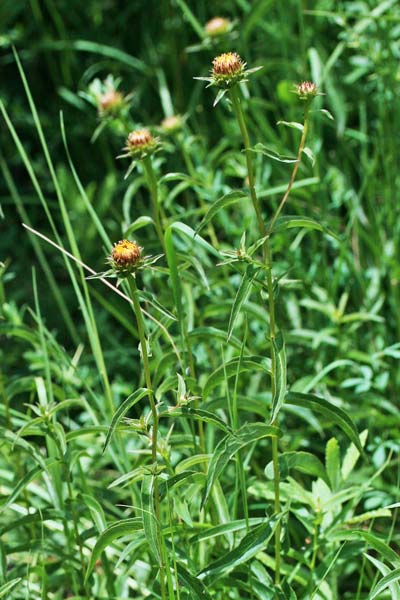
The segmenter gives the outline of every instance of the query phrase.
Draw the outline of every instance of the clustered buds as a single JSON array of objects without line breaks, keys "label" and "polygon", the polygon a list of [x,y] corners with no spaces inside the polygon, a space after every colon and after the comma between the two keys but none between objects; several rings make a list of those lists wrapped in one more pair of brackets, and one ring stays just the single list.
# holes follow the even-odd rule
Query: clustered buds
[{"label": "clustered buds", "polygon": [[215,83],[221,87],[228,87],[236,83],[241,79],[242,79],[245,71],[246,64],[236,52],[228,52],[220,55],[213,59],[212,66],[212,76]]},{"label": "clustered buds", "polygon": [[296,92],[300,100],[307,101],[311,101],[314,97],[318,95],[318,89],[316,85],[312,82],[304,81],[296,86]]},{"label": "clustered buds", "polygon": [[111,254],[108,259],[108,261],[112,267],[121,278],[133,272],[141,265],[142,259],[142,249],[135,241],[131,241],[124,239],[114,244]]},{"label": "clustered buds", "polygon": [[144,128],[144,129],[135,130],[130,133],[129,134],[126,141],[126,145],[124,148],[127,152],[126,156],[142,159],[154,153],[158,145],[158,139],[153,136],[149,130]]},{"label": "clustered buds", "polygon": [[165,133],[169,134],[174,133],[178,131],[182,128],[183,124],[183,120],[182,116],[178,115],[174,115],[167,117],[161,122],[161,126],[164,132]]},{"label": "clustered buds", "polygon": [[231,29],[231,23],[228,19],[221,17],[216,16],[207,22],[205,26],[205,30],[206,34],[210,37],[217,37],[224,34],[228,33]]}]

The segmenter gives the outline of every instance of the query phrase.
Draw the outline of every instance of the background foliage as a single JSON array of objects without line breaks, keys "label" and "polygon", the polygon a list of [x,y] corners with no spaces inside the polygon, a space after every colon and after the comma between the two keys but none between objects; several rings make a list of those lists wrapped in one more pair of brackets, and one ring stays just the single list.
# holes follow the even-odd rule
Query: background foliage
[{"label": "background foliage", "polygon": [[[180,317],[173,300],[174,284],[164,260],[158,273],[144,273],[140,286],[179,320],[175,322],[149,302],[145,307],[162,325],[148,321],[157,400],[173,406],[182,399],[184,375],[188,392],[201,396],[201,407],[231,426],[230,401],[237,398],[241,425],[262,423],[270,399],[266,374],[265,300],[254,290],[242,308],[229,343],[225,331],[244,268],[218,265],[223,251],[238,249],[244,230],[248,245],[257,239],[252,208],[244,201],[222,209],[200,235],[214,248],[183,236],[178,222],[195,230],[211,205],[226,193],[244,186],[246,171],[240,133],[227,101],[213,108],[214,93],[192,77],[207,75],[214,55],[235,49],[252,66],[263,66],[247,86],[246,111],[252,142],[265,144],[279,156],[295,156],[299,133],[276,122],[301,120],[302,113],[292,89],[293,82],[311,78],[325,94],[317,99],[318,107],[331,111],[334,121],[319,113],[313,117],[308,144],[316,157],[315,165],[304,159],[286,213],[313,218],[337,237],[303,229],[284,230],[274,235],[275,276],[279,279],[278,321],[286,340],[290,392],[314,392],[345,411],[356,423],[366,450],[362,460],[336,423],[325,415],[288,404],[283,413],[281,452],[310,452],[321,461],[302,470],[282,465],[283,496],[291,519],[284,538],[283,592],[272,588],[273,556],[267,543],[267,531],[255,529],[271,514],[272,483],[266,467],[271,459],[268,439],[249,445],[223,470],[204,513],[198,505],[205,487],[204,459],[193,441],[193,421],[162,419],[161,459],[164,467],[164,524],[181,598],[203,597],[196,574],[212,598],[312,598],[367,598],[378,580],[399,569],[396,523],[398,495],[399,279],[399,160],[400,12],[397,1],[365,2],[242,0],[148,2],[4,0],[0,4],[1,100],[11,122],[1,121],[0,177],[1,231],[1,422],[0,473],[2,494],[0,592],[4,598],[100,598],[159,597],[154,556],[148,552],[142,526],[149,449],[147,439],[133,432],[139,422],[122,425],[104,455],[102,449],[113,413],[129,395],[143,385],[134,319],[128,304],[97,281],[86,281],[74,264],[69,272],[61,253],[21,228],[22,221],[55,240],[44,206],[50,211],[63,246],[97,271],[103,271],[110,244],[125,235],[137,218],[151,213],[148,193],[140,168],[125,180],[127,161],[117,160],[127,132],[114,123],[90,142],[99,120],[96,111],[81,95],[94,78],[121,77],[120,90],[133,93],[129,125],[158,127],[165,115],[182,114],[186,120],[181,134],[163,138],[163,149],[155,158],[166,224],[173,225],[186,323],[196,365],[196,379],[187,378],[170,344],[169,334],[181,352]],[[272,216],[288,183],[291,166],[255,152],[258,188],[266,220]],[[230,36],[214,41],[201,39],[202,26],[217,13],[236,23]],[[162,251],[151,227],[130,230],[150,255]],[[206,422],[206,452],[211,455],[223,434],[220,424]],[[109,538],[90,564],[93,547],[101,532],[121,521],[117,538]],[[244,561],[246,500],[252,521],[251,560]],[[11,46],[15,46],[39,115],[32,112]],[[71,159],[87,198],[86,203],[67,158],[60,119],[61,110]],[[135,420],[148,413],[145,398],[127,413]],[[41,123],[54,170],[53,178],[37,130]],[[240,353],[258,358],[237,376]],[[166,481],[184,472],[189,479],[168,491]],[[378,597],[400,597],[396,583]],[[241,487],[239,461],[244,463],[246,495]],[[95,567],[87,585],[82,582],[88,567]],[[225,557],[219,572],[206,569]],[[19,139],[19,149],[9,130],[14,127]],[[226,524],[222,535],[212,528]]]}]

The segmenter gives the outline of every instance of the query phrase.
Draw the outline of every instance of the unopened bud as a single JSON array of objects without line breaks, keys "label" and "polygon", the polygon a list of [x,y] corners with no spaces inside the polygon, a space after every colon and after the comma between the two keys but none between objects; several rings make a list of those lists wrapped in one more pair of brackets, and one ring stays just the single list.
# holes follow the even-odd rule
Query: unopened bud
[{"label": "unopened bud", "polygon": [[183,120],[181,116],[179,115],[173,115],[168,117],[167,117],[162,121],[161,126],[165,133],[174,133],[182,128],[183,124]]},{"label": "unopened bud", "polygon": [[300,100],[309,101],[313,99],[314,97],[318,95],[318,88],[313,82],[305,81],[296,86],[296,92]]},{"label": "unopened bud", "polygon": [[205,30],[208,36],[212,37],[216,37],[225,34],[229,32],[231,28],[231,23],[228,19],[221,17],[217,16],[208,21],[205,26]]},{"label": "unopened bud", "polygon": [[127,240],[124,239],[114,244],[111,254],[109,258],[109,262],[118,275],[125,276],[137,269],[141,262],[142,254],[142,249],[136,242]]},{"label": "unopened bud", "polygon": [[129,155],[135,158],[143,158],[148,155],[152,154],[157,148],[158,140],[152,135],[148,129],[139,129],[141,130],[136,130],[129,133],[126,143],[125,149]]},{"label": "unopened bud", "polygon": [[103,115],[107,113],[116,113],[124,103],[124,99],[122,94],[116,90],[110,89],[98,98],[100,115]]}]

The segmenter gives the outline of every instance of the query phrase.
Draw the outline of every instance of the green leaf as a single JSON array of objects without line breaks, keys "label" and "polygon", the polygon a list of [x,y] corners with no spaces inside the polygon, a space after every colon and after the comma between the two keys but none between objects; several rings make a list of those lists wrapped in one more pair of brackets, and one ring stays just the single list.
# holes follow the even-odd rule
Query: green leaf
[{"label": "green leaf", "polygon": [[223,209],[248,197],[244,191],[240,190],[236,190],[228,193],[223,196],[214,202],[214,203],[210,208],[199,225],[196,230],[196,234],[200,232],[214,217],[219,211]]},{"label": "green leaf", "polygon": [[356,427],[351,419],[344,410],[317,396],[310,394],[305,394],[293,392],[288,392],[286,396],[286,401],[287,403],[308,408],[316,411],[320,413],[340,427],[350,440],[362,454],[363,450]]},{"label": "green leaf", "polygon": [[[294,469],[312,476],[320,478],[329,485],[329,480],[325,469],[321,461],[314,455],[308,452],[300,451],[291,451],[279,455],[279,471],[282,479],[284,479],[288,476],[291,469]],[[265,468],[265,474],[270,479],[274,478],[272,460]]]},{"label": "green leaf", "polygon": [[[209,342],[210,338],[214,338],[222,342],[226,342],[226,332],[221,329],[218,329],[214,327],[198,327],[189,331],[189,338],[199,338],[205,341]],[[229,342],[234,348],[241,349],[241,343],[238,339],[231,335]]]},{"label": "green leaf", "polygon": [[57,459],[53,458],[49,458],[44,461],[42,465],[37,466],[33,468],[21,479],[19,481],[10,494],[6,500],[5,498],[3,502],[0,506],[0,512],[4,510],[10,506],[16,499],[19,495],[26,487],[31,482],[53,466],[61,462]]},{"label": "green leaf", "polygon": [[328,537],[333,541],[339,540],[360,541],[364,541],[368,547],[372,548],[377,552],[381,559],[385,559],[387,561],[396,569],[400,568],[400,557],[390,546],[373,534],[369,532],[361,530],[343,531],[337,531]]},{"label": "green leaf", "polygon": [[274,357],[275,369],[275,389],[272,401],[270,424],[275,423],[280,410],[283,404],[286,392],[287,380],[287,371],[285,347],[283,336],[280,331],[275,338],[271,340],[273,357]]},{"label": "green leaf", "polygon": [[189,540],[191,544],[197,543],[200,541],[213,538],[222,535],[236,531],[239,531],[247,529],[247,526],[255,526],[264,523],[266,517],[259,517],[255,518],[250,518],[247,523],[246,519],[235,520],[212,527],[210,527],[203,531],[193,536]]},{"label": "green leaf", "polygon": [[[348,449],[343,460],[341,472],[342,479],[346,480],[353,470],[357,462],[360,455],[358,448],[353,444],[351,444]],[[364,448],[368,434],[368,430],[364,430],[359,437],[362,448]]]},{"label": "green leaf", "polygon": [[259,270],[252,265],[248,265],[248,266],[242,278],[233,303],[228,325],[227,338],[228,342],[230,339],[234,328],[242,307],[246,301],[251,291],[251,288],[254,280],[257,275]]},{"label": "green leaf", "polygon": [[92,552],[85,577],[85,583],[87,583],[89,577],[98,559],[103,551],[112,544],[115,540],[125,536],[132,536],[133,533],[143,529],[142,520],[139,516],[138,518],[130,518],[121,520],[114,523],[105,529],[98,538]]},{"label": "green leaf", "polygon": [[269,541],[273,535],[281,516],[279,515],[274,517],[267,523],[262,524],[251,531],[241,540],[237,547],[230,551],[219,559],[213,561],[209,566],[202,570],[200,575],[207,580],[214,582],[216,578],[226,574],[233,570],[236,566],[241,565],[255,556],[259,552],[265,549]]},{"label": "green leaf", "polygon": [[190,598],[194,600],[211,600],[211,596],[208,591],[206,586],[196,577],[187,571],[187,569],[180,563],[176,563],[179,581],[182,582],[183,586],[190,594]]},{"label": "green leaf", "polygon": [[159,541],[159,526],[155,512],[154,505],[154,493],[155,475],[151,474],[146,474],[143,479],[141,488],[142,510],[142,515],[143,527],[150,552],[153,557],[160,566],[162,563],[162,559],[160,554]]},{"label": "green leaf", "polygon": [[251,150],[255,152],[261,153],[276,161],[284,163],[295,163],[298,159],[295,157],[291,157],[279,154],[274,148],[268,147],[261,143],[257,143]]},{"label": "green leaf", "polygon": [[4,584],[0,587],[0,598],[4,597],[14,588],[22,581],[22,578],[16,578]]},{"label": "green leaf", "polygon": [[170,225],[171,229],[182,235],[187,238],[192,242],[192,246],[196,246],[200,247],[208,253],[214,256],[220,260],[223,258],[219,252],[215,249],[195,231],[190,227],[184,223],[177,221]]},{"label": "green leaf", "polygon": [[280,436],[279,428],[262,423],[252,423],[246,424],[232,434],[228,434],[219,442],[214,451],[210,462],[207,474],[207,483],[205,492],[202,501],[202,507],[206,503],[214,483],[229,462],[237,452],[246,446],[266,437],[275,436]]},{"label": "green leaf", "polygon": [[228,90],[226,89],[220,89],[218,92],[213,104],[213,107],[215,107],[220,101],[224,97]]},{"label": "green leaf", "polygon": [[[364,552],[364,555],[379,571],[384,577],[389,576],[391,572],[390,568],[386,566],[383,562],[380,561],[375,557]],[[390,589],[391,600],[400,600],[400,589],[399,584],[395,582],[391,582],[389,585]],[[370,598],[367,599],[370,600]]]},{"label": "green leaf", "polygon": [[140,388],[134,392],[120,405],[116,411],[113,416],[103,449],[103,453],[105,451],[111,440],[111,438],[121,420],[130,408],[138,402],[146,395],[148,395],[149,391],[147,388]]},{"label": "green leaf", "polygon": [[340,450],[338,442],[335,438],[331,438],[328,442],[326,446],[326,454],[325,458],[326,470],[329,478],[331,491],[335,491],[338,487],[341,479],[340,468]]},{"label": "green leaf", "polygon": [[304,126],[302,123],[296,122],[289,122],[281,120],[277,122],[277,125],[283,125],[287,127],[296,129],[302,131],[304,130]]},{"label": "green leaf", "polygon": [[[276,232],[285,230],[293,228],[300,228],[316,230],[324,233],[338,240],[340,239],[336,234],[317,221],[308,217],[304,217],[292,216],[288,215],[288,216],[279,217],[275,222],[272,229],[272,232]],[[267,223],[266,227],[269,232],[269,224]]]},{"label": "green leaf", "polygon": [[147,216],[139,216],[134,222],[130,224],[124,233],[124,237],[126,238],[130,236],[133,232],[150,224],[154,225],[154,221],[151,217]]},{"label": "green leaf", "polygon": [[231,433],[231,429],[222,419],[210,412],[202,409],[196,409],[189,406],[185,406],[181,407],[169,407],[167,411],[160,412],[159,418],[165,417],[178,418],[182,417],[185,418],[190,418],[199,421],[206,422],[212,424],[216,426],[220,429],[227,433]]},{"label": "green leaf", "polygon": [[263,371],[267,373],[271,372],[269,359],[262,356],[248,356],[246,357],[237,357],[218,367],[208,378],[204,386],[203,393],[203,397],[206,398],[215,387],[228,378],[236,376],[238,369],[238,361],[240,364],[239,373],[256,370]]}]

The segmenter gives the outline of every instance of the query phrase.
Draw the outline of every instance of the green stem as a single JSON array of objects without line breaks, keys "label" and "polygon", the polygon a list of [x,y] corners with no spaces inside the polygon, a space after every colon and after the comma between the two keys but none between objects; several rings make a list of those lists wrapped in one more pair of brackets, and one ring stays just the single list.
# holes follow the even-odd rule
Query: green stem
[{"label": "green stem", "polygon": [[150,156],[146,156],[142,161],[143,167],[145,174],[147,183],[150,193],[152,205],[153,213],[153,217],[157,234],[161,245],[165,254],[165,245],[163,229],[160,216],[158,196],[158,184],[156,176],[153,167],[152,160]]},{"label": "green stem", "polygon": [[[234,86],[229,93],[234,109],[242,136],[245,150],[250,194],[254,209],[256,214],[260,236],[264,238],[263,251],[266,275],[269,303],[270,337],[272,343],[276,336],[275,308],[272,269],[272,256],[269,244],[268,233],[262,215],[260,203],[256,193],[255,182],[255,174],[250,139],[237,86]],[[272,437],[272,452],[274,479],[274,511],[277,515],[280,511],[280,483],[278,458],[279,456],[278,441],[277,437]],[[279,586],[280,580],[281,526],[279,522],[276,528],[275,535],[275,583]],[[271,391],[272,397],[274,397],[276,388],[276,369],[275,358],[271,345]],[[272,425],[276,425],[275,421]]]},{"label": "green stem", "polygon": [[270,234],[276,221],[285,205],[292,189],[297,173],[299,166],[301,162],[302,155],[305,145],[307,135],[308,131],[308,107],[306,107],[304,117],[304,121],[302,134],[295,163],[293,169],[288,186],[284,195],[270,223],[267,234]]},{"label": "green stem", "polygon": [[[153,466],[157,461],[158,422],[158,415],[154,395],[147,349],[147,342],[145,332],[145,326],[142,312],[139,300],[139,294],[134,274],[128,278],[128,279],[138,331],[146,386],[148,390],[148,397],[152,416],[153,426],[151,441],[151,453]],[[160,518],[161,511],[158,484],[158,477],[156,472],[154,480],[154,498],[155,512],[157,524],[157,535],[159,547],[159,553],[162,558],[160,566],[160,583],[162,600],[166,600],[167,596],[165,581],[165,571],[164,556]]]}]

